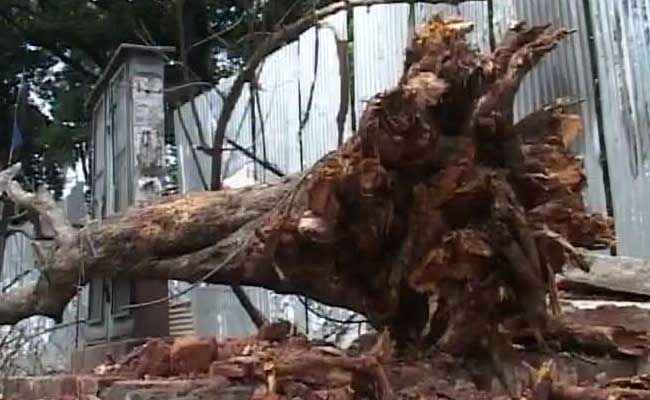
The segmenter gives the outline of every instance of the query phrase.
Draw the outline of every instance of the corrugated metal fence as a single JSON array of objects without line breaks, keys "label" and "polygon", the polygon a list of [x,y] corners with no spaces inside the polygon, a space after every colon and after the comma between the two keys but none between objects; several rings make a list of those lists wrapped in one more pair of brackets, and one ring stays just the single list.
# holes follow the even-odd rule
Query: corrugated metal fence
[{"label": "corrugated metal fence", "polygon": [[[549,23],[579,30],[541,63],[526,79],[517,96],[515,110],[518,119],[558,97],[569,96],[586,100],[580,107],[586,131],[577,144],[577,149],[584,157],[588,180],[585,196],[591,209],[605,212],[608,206],[608,184],[611,192],[610,204],[616,219],[619,254],[650,258],[650,202],[650,101],[650,0],[589,1],[585,0],[494,0],[491,21],[487,1],[466,2],[458,6],[418,4],[398,4],[356,8],[349,14],[343,12],[325,21],[328,28],[313,29],[267,59],[260,72],[261,91],[251,92],[246,88],[228,127],[227,136],[252,150],[259,158],[268,160],[287,173],[295,172],[307,167],[327,151],[337,148],[341,126],[348,136],[352,130],[351,121],[358,121],[365,103],[372,95],[395,84],[401,73],[405,48],[414,28],[434,14],[461,16],[475,22],[475,29],[469,39],[482,51],[490,51],[490,25],[498,42],[511,23],[521,19],[533,23]],[[177,116],[183,115],[196,144],[198,140],[189,105],[183,105],[176,114],[176,133],[180,151],[183,191],[198,190],[201,185]],[[213,130],[220,107],[221,98],[214,91],[195,98],[203,130],[209,136]],[[230,152],[225,161],[225,178],[229,177],[251,160],[237,152]],[[352,40],[352,65],[346,73],[340,74],[340,42]],[[352,100],[345,118],[341,121],[341,86],[350,90]],[[209,163],[205,155],[198,155],[205,176],[209,176]],[[269,175],[256,166],[255,180],[265,180]],[[309,120],[300,127],[308,108]],[[604,159],[610,167],[603,171]],[[227,90],[227,82],[219,89]]]},{"label": "corrugated metal fence", "polygon": [[597,66],[601,95],[603,126],[613,196],[613,204],[618,240],[619,254],[646,258],[650,256],[650,155],[650,2],[646,0],[620,0],[616,1],[591,1],[588,9],[593,21]]}]

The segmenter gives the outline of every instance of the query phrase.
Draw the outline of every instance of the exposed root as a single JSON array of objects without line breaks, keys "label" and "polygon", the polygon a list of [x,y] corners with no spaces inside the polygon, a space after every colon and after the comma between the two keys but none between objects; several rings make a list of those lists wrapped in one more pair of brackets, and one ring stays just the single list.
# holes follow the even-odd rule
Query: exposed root
[{"label": "exposed root", "polygon": [[[435,17],[418,32],[408,49],[404,72],[397,86],[372,98],[362,116],[357,134],[298,179],[236,191],[215,192],[176,198],[127,211],[102,224],[90,224],[83,232],[94,238],[96,249],[78,245],[85,242],[34,195],[15,198],[48,215],[60,238],[49,259],[46,277],[27,293],[9,293],[0,297],[0,322],[11,322],[35,314],[56,315],[74,293],[80,278],[79,266],[84,264],[85,279],[102,274],[195,281],[207,276],[212,283],[262,286],[283,293],[298,293],[364,314],[377,330],[387,328],[398,345],[434,346],[452,353],[471,353],[485,350],[485,332],[494,332],[501,339],[487,344],[490,352],[498,341],[507,349],[510,337],[498,328],[514,320],[524,321],[541,348],[546,347],[543,335],[548,325],[547,295],[551,296],[551,312],[559,312],[554,276],[567,262],[585,269],[579,247],[590,249],[606,247],[613,241],[612,223],[606,216],[588,213],[581,195],[586,183],[581,162],[567,147],[581,130],[579,119],[570,112],[572,102],[558,101],[514,125],[513,100],[524,76],[570,32],[560,28],[515,26],[493,54],[480,54],[465,38],[472,24]],[[26,194],[13,186],[11,173],[3,175],[0,185],[11,194]],[[17,296],[30,302],[16,312]]]}]

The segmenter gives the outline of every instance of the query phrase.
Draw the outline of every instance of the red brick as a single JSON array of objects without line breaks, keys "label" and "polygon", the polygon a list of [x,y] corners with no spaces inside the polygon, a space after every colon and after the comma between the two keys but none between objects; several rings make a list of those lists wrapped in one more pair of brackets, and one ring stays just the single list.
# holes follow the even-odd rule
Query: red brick
[{"label": "red brick", "polygon": [[257,336],[260,340],[275,341],[279,341],[283,340],[287,338],[291,332],[291,324],[287,321],[277,321],[279,322],[265,323],[259,330]]},{"label": "red brick", "polygon": [[229,362],[220,361],[216,361],[211,364],[210,369],[210,375],[215,377],[220,376],[225,377],[231,379],[240,379],[244,378],[248,375],[246,367],[241,365]]},{"label": "red brick", "polygon": [[229,358],[242,355],[245,348],[255,343],[255,340],[250,338],[242,339],[233,339],[231,338],[219,343],[218,344],[218,349],[217,360],[228,360]]},{"label": "red brick", "polygon": [[156,339],[147,343],[137,360],[135,370],[137,376],[141,378],[147,375],[152,376],[159,376],[164,377],[169,375],[171,371],[170,352],[171,351],[170,346],[160,339]]},{"label": "red brick", "polygon": [[213,360],[217,359],[217,347],[214,339],[195,336],[186,336],[175,339],[171,349],[171,363],[173,374],[188,374],[207,373]]}]

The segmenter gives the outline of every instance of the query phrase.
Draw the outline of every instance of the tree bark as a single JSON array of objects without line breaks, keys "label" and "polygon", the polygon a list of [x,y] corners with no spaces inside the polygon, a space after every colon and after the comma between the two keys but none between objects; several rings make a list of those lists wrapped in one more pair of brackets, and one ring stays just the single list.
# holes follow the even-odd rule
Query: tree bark
[{"label": "tree bark", "polygon": [[650,391],[645,384],[640,387],[618,387],[611,385],[614,383],[624,385],[629,382],[625,379],[615,380],[606,387],[597,387],[571,386],[554,383],[557,373],[554,361],[550,360],[543,364],[539,371],[534,372],[535,376],[532,389],[529,394],[523,397],[533,400],[615,400],[619,399],[634,400],[641,400],[650,399]]},{"label": "tree bark", "polygon": [[372,98],[360,121],[359,131],[338,150],[323,157],[306,174],[251,188],[195,194],[137,206],[102,222],[94,222],[80,230],[73,230],[42,192],[32,196],[10,181],[17,168],[0,173],[0,185],[14,201],[42,213],[57,234],[52,250],[43,250],[46,269],[35,286],[0,296],[0,324],[11,324],[35,314],[58,317],[74,294],[80,277],[107,275],[259,286],[280,292],[306,295],[327,304],[348,308],[365,315],[376,328],[387,327],[395,340],[425,346],[435,344],[450,352],[468,352],[482,346],[493,348],[504,341],[498,327],[510,318],[522,318],[540,340],[547,318],[546,295],[556,293],[553,276],[567,263],[583,268],[587,265],[577,247],[602,248],[612,241],[611,221],[604,215],[587,213],[580,193],[585,184],[580,161],[566,149],[581,127],[566,102],[556,102],[514,125],[512,113],[515,92],[526,73],[568,33],[548,27],[515,26],[493,54],[480,55],[464,40],[471,24],[435,18],[421,30],[407,51],[404,73],[397,86]]}]

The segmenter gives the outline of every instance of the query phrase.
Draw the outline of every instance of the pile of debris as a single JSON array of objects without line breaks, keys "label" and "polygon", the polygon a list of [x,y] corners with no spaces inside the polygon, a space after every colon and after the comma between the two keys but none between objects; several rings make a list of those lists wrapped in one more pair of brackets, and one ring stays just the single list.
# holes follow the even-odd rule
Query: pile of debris
[{"label": "pile of debris", "polygon": [[[562,300],[563,315],[543,335],[551,351],[541,352],[530,332],[523,331],[515,337],[515,349],[507,359],[493,360],[475,355],[471,357],[454,356],[436,349],[422,351],[415,348],[398,348],[388,333],[362,335],[345,351],[325,341],[311,341],[299,334],[285,321],[265,325],[256,336],[218,341],[213,337],[187,336],[149,341],[118,361],[110,357],[89,376],[82,375],[8,379],[4,386],[4,400],[67,399],[104,400],[149,399],[165,400],[172,399],[195,400],[222,398],[237,400],[257,400],[302,399],[306,400],[391,399],[487,399],[512,397],[530,399],[650,399],[650,336],[650,316],[646,310],[631,306],[620,307],[606,306],[579,309]],[[505,378],[494,367],[495,361],[511,371]],[[503,379],[514,379],[504,384]]]},{"label": "pile of debris", "polygon": [[[342,350],[327,342],[311,341],[300,335],[291,335],[290,325],[285,322],[268,324],[254,337],[218,341],[210,337],[186,336],[168,340],[155,339],[138,348],[118,363],[112,360],[94,370],[96,374],[118,380],[138,380],[152,387],[190,380],[201,384],[201,393],[209,398],[208,393],[237,393],[236,399],[303,399],[310,400],[447,398],[452,399],[487,399],[507,395],[490,360],[465,359],[434,350],[424,353],[408,349],[396,349],[387,331],[362,336],[348,349]],[[650,352],[650,339],[641,332],[614,327],[619,321],[610,321],[611,326],[578,324],[595,323],[612,309],[576,311],[564,315],[563,329],[572,329],[570,336],[551,329],[546,339],[556,348],[553,354],[540,353],[533,342],[527,341],[521,336],[519,350],[509,362],[514,368],[515,386],[519,396],[530,399],[573,399],[650,398],[650,378],[637,374],[645,369],[640,366]],[[571,338],[575,341],[570,343],[563,340]]]},{"label": "pile of debris", "polygon": [[291,327],[287,322],[278,322],[265,325],[256,336],[242,339],[230,339],[218,341],[211,337],[185,336],[168,341],[161,339],[154,339],[136,349],[118,363],[111,360],[95,369],[96,375],[115,375],[127,378],[148,380],[184,378],[199,379],[208,376],[225,385],[244,385],[251,388],[253,398],[277,398],[281,396],[317,398],[352,398],[354,394],[364,394],[364,397],[386,399],[392,397],[392,387],[383,366],[391,362],[392,347],[386,333],[373,343],[370,349],[357,344],[347,353],[326,342],[318,343],[310,342],[302,335],[290,335]]},{"label": "pile of debris", "polygon": [[[288,323],[267,324],[255,338],[222,341],[198,337],[153,340],[118,362],[110,361],[95,372],[113,380],[106,390],[115,392],[125,379],[151,386],[185,382],[173,397],[253,399],[354,399],[429,398],[474,399],[492,398],[497,393],[533,399],[650,399],[643,374],[650,346],[647,329],[624,328],[626,323],[579,311],[565,312],[555,276],[571,267],[589,272],[586,250],[606,249],[615,240],[610,218],[588,210],[581,195],[587,183],[581,160],[569,150],[582,129],[575,102],[561,98],[515,123],[513,113],[515,95],[526,74],[570,33],[563,29],[519,24],[510,29],[494,52],[482,55],[465,40],[471,23],[435,18],[416,35],[408,49],[399,85],[372,98],[359,121],[358,131],[340,149],[325,156],[304,175],[239,191],[224,191],[177,197],[132,209],[104,224],[91,224],[79,232],[61,222],[46,277],[35,288],[5,295],[0,303],[0,322],[13,323],[34,314],[58,317],[79,284],[79,264],[88,276],[102,275],[190,280],[205,275],[210,283],[263,286],[284,293],[295,293],[358,312],[383,333],[346,351],[292,334]],[[0,183],[16,201],[36,209],[44,203],[10,183],[13,175],[0,175]],[[94,395],[111,399],[133,398],[125,388],[123,397],[108,395],[98,389]],[[195,382],[207,382],[209,388],[197,395]],[[79,249],[92,236],[95,245]]]}]

